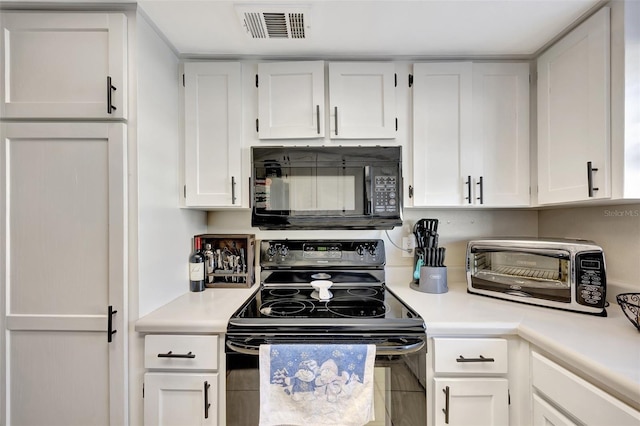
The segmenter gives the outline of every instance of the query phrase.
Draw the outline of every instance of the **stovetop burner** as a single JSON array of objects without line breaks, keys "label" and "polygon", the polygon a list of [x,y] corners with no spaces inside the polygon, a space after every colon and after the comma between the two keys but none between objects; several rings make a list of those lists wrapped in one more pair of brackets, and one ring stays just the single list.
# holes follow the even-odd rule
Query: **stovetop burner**
[{"label": "stovetop burner", "polygon": [[256,295],[255,302],[251,304],[251,308],[245,311],[243,317],[248,318],[270,317],[275,318],[308,318],[312,317],[321,318],[380,318],[384,317],[389,308],[384,299],[384,288],[338,289],[333,290],[334,296],[328,300],[319,300],[314,297],[313,289],[289,288],[264,288]]}]

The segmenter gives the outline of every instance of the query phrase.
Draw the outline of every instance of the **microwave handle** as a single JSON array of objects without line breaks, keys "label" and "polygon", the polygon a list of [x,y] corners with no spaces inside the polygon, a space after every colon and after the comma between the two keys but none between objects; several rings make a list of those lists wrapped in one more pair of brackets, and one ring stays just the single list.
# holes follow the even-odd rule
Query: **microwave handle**
[{"label": "microwave handle", "polygon": [[373,203],[371,191],[371,177],[370,166],[364,166],[364,189],[365,203],[364,210],[365,215],[371,215],[373,211]]}]

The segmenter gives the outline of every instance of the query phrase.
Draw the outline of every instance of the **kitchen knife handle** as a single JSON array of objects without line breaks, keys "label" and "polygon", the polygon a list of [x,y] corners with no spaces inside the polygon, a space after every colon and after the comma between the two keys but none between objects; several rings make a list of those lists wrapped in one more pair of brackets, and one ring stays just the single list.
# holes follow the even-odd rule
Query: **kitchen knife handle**
[{"label": "kitchen knife handle", "polygon": [[338,134],[338,108],[336,105],[334,108],[334,116],[335,132],[336,137]]},{"label": "kitchen knife handle", "polygon": [[479,197],[477,197],[477,201],[478,200],[480,204],[483,204],[483,176],[480,176],[477,185],[479,185]]},{"label": "kitchen knife handle", "polygon": [[590,198],[595,196],[594,192],[599,190],[599,188],[593,186],[593,172],[598,171],[598,168],[594,168],[591,161],[587,162],[587,168],[588,190],[588,195]]},{"label": "kitchen knife handle", "polygon": [[445,416],[445,424],[449,424],[450,398],[450,387],[448,386],[447,385],[443,391],[445,395],[445,406],[442,410]]},{"label": "kitchen knife handle", "polygon": [[107,113],[110,114],[117,109],[113,104],[112,106],[112,91],[113,91],[117,90],[115,86],[113,86],[112,82],[112,78],[109,76],[107,76]]},{"label": "kitchen knife handle", "polygon": [[317,129],[317,133],[319,136],[321,132],[320,121],[320,106],[318,105],[316,105],[316,113]]},{"label": "kitchen knife handle", "polygon": [[465,197],[465,200],[467,200],[469,205],[470,204],[472,203],[471,188],[471,177],[472,176],[468,175],[465,184],[467,187],[467,197]]},{"label": "kitchen knife handle", "polygon": [[209,413],[209,409],[211,405],[209,402],[209,389],[211,385],[206,380],[204,383],[204,418],[208,420]]},{"label": "kitchen knife handle", "polygon": [[236,188],[235,176],[232,176],[231,179],[231,192],[232,204],[234,204],[235,206],[236,201],[235,186]]}]

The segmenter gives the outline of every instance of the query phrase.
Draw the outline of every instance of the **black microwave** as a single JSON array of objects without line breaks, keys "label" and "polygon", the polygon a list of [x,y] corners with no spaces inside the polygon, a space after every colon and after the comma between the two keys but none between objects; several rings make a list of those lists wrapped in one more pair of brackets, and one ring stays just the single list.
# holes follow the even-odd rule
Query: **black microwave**
[{"label": "black microwave", "polygon": [[252,226],[264,229],[391,229],[402,224],[402,152],[399,146],[344,147],[283,147],[252,147],[252,175],[251,188]]}]

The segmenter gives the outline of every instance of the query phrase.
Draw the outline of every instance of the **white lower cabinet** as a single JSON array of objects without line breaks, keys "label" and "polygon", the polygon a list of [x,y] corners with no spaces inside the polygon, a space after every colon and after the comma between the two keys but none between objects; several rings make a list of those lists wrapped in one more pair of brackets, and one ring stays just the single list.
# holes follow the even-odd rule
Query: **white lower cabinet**
[{"label": "white lower cabinet", "polygon": [[473,425],[496,426],[509,424],[509,381],[506,375],[508,370],[508,347],[506,339],[498,338],[433,338],[433,395],[432,399],[433,415],[433,425]]},{"label": "white lower cabinet", "polygon": [[508,425],[508,380],[504,378],[473,378],[466,377],[462,378],[434,378],[436,392],[434,405],[435,413],[435,425]]},{"label": "white lower cabinet", "polygon": [[532,398],[532,407],[533,417],[532,426],[577,426],[577,424],[564,415],[562,413],[539,396],[534,394]]},{"label": "white lower cabinet", "polygon": [[144,426],[173,425],[220,425],[219,417],[224,400],[224,387],[219,380],[219,347],[217,335],[146,335],[145,340],[145,366],[147,370],[144,376]]},{"label": "white lower cabinet", "polygon": [[211,401],[217,401],[218,387],[218,373],[209,374],[187,373],[145,373],[144,421],[145,425],[218,425],[216,408]]},{"label": "white lower cabinet", "polygon": [[537,352],[531,351],[531,372],[533,392],[533,425],[569,425],[578,424],[590,426],[636,426],[640,425],[640,412],[636,410],[544,356]]}]

